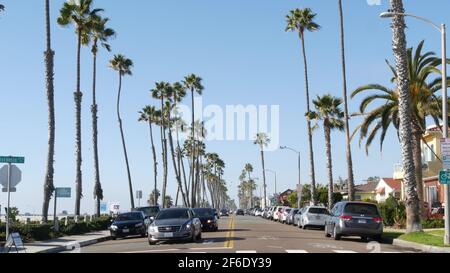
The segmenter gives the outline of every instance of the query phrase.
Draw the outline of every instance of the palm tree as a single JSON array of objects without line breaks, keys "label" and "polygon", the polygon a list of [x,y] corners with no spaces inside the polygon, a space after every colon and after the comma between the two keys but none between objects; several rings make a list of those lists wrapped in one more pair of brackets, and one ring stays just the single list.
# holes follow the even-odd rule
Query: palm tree
[{"label": "palm tree", "polygon": [[[166,192],[168,172],[168,161],[167,144],[166,129],[168,125],[168,119],[167,117],[168,113],[165,109],[165,102],[171,98],[171,87],[169,83],[165,82],[157,82],[155,88],[151,90],[152,98],[160,100],[161,104],[161,117],[159,121],[160,128],[161,142],[162,148],[163,170],[163,179],[162,196],[166,196]],[[162,202],[163,208],[166,208],[165,204],[165,200],[163,197]]]},{"label": "palm tree", "polygon": [[74,25],[77,36],[77,69],[76,90],[74,93],[76,120],[76,182],[75,180],[76,188],[76,195],[75,214],[80,216],[80,210],[82,194],[82,174],[81,167],[82,163],[81,118],[81,106],[83,94],[80,87],[81,83],[81,46],[88,44],[88,35],[92,21],[99,12],[104,11],[101,9],[95,9],[91,10],[92,0],[70,0],[65,2],[60,11],[60,15],[57,20],[59,25],[64,26]]},{"label": "palm tree", "polygon": [[[45,0],[46,33],[46,49],[45,53],[46,77],[47,105],[48,103],[48,128],[49,132],[48,143],[48,149],[46,173],[44,181],[44,199],[42,211],[42,222],[48,222],[48,212],[50,200],[55,189],[53,180],[54,176],[55,132],[55,117],[54,94],[54,52],[51,47],[51,36],[50,13],[50,9],[49,0]],[[4,6],[0,4],[0,11],[4,10]]]},{"label": "palm tree", "polygon": [[157,167],[158,163],[157,162],[156,151],[154,143],[153,130],[153,124],[157,124],[161,115],[160,111],[156,110],[156,107],[152,106],[147,106],[140,112],[140,116],[139,121],[143,122],[147,122],[149,126],[151,144],[152,150],[153,160],[154,166],[153,164],[154,174],[154,187],[153,191],[155,195],[153,199],[154,201],[153,205],[157,205],[158,196],[156,196],[157,190]]},{"label": "palm tree", "polygon": [[[397,85],[399,93],[399,107],[400,127],[399,134],[404,174],[404,179],[407,199],[406,203],[407,223],[407,233],[422,231],[421,219],[418,194],[416,190],[417,186],[415,174],[415,169],[413,153],[413,144],[411,139],[412,131],[411,99],[409,89],[410,85],[408,75],[408,66],[406,42],[406,37],[405,32],[406,26],[404,17],[399,15],[395,15],[392,20],[393,39],[392,37],[393,50],[397,65]],[[391,0],[392,12],[399,14],[405,12],[402,0]]]},{"label": "palm tree", "polygon": [[[441,110],[440,101],[436,93],[442,89],[441,78],[433,79],[428,78],[432,76],[441,74],[438,68],[442,60],[435,56],[434,52],[428,52],[422,53],[424,42],[423,40],[414,52],[413,47],[407,50],[409,86],[409,90],[412,106],[412,132],[413,150],[417,190],[421,207],[423,207],[424,194],[423,193],[422,170],[422,151],[421,142],[427,126],[426,121],[427,117],[431,117],[438,127],[441,116]],[[353,92],[352,98],[363,92],[375,90],[380,92],[371,94],[362,101],[360,108],[360,114],[366,115],[363,122],[356,130],[360,130],[360,141],[367,136],[366,149],[366,153],[377,133],[381,131],[380,143],[382,150],[384,141],[388,129],[392,123],[398,132],[400,130],[399,107],[399,94],[397,90],[393,90],[378,84],[371,84],[360,87]],[[386,61],[393,74],[392,83],[397,82],[397,73],[395,68],[387,61]],[[369,106],[380,100],[384,103],[366,114]],[[373,129],[369,128],[375,123]]]},{"label": "palm tree", "polygon": [[250,204],[252,208],[253,206],[253,191],[256,190],[256,184],[253,180],[251,176],[251,174],[253,171],[254,170],[252,165],[249,163],[247,163],[244,168],[244,170],[247,174],[248,178],[248,182],[251,183],[250,200]]},{"label": "palm tree", "polygon": [[265,167],[264,152],[264,148],[267,147],[271,140],[269,138],[265,133],[258,133],[256,136],[254,143],[255,145],[259,145],[260,147],[261,159],[262,163],[263,177],[263,185],[264,199],[263,208],[265,208],[266,204],[267,197],[266,192],[266,176]]},{"label": "palm tree", "polygon": [[122,142],[127,172],[128,178],[131,207],[133,210],[135,207],[134,203],[133,190],[131,176],[130,168],[128,158],[124,134],[123,130],[122,121],[120,114],[120,102],[122,86],[122,78],[126,75],[132,75],[131,67],[133,66],[133,62],[129,59],[124,56],[119,54],[114,56],[114,57],[110,62],[110,67],[114,70],[118,72],[119,79],[119,83],[117,99],[117,114],[119,126]]},{"label": "palm tree", "polygon": [[[310,105],[309,81],[308,74],[308,65],[306,53],[305,42],[305,32],[308,31],[312,32],[320,30],[320,26],[314,22],[316,15],[310,8],[306,8],[302,9],[291,10],[289,15],[287,17],[287,24],[286,31],[298,32],[301,41],[304,66],[306,100],[307,112],[311,112]],[[315,171],[314,155],[311,123],[308,119],[307,124],[309,147],[309,151],[310,167],[311,181],[312,200],[315,205],[317,203],[315,191],[316,186]]]},{"label": "palm tree", "polygon": [[94,175],[95,179],[94,196],[96,200],[96,214],[98,218],[100,215],[100,201],[103,200],[103,192],[100,179],[99,161],[98,154],[98,115],[97,117],[98,107],[96,99],[96,82],[97,60],[97,56],[99,43],[103,47],[109,52],[112,51],[108,42],[109,39],[115,36],[115,31],[105,25],[109,22],[109,18],[102,18],[99,16],[94,16],[90,29],[90,37],[92,44],[91,50],[93,57],[93,72],[92,103],[91,107],[92,119],[93,149],[94,161]]},{"label": "palm tree", "polygon": [[348,197],[349,201],[354,201],[354,177],[352,157],[351,143],[349,121],[348,99],[347,84],[346,68],[345,49],[345,40],[344,21],[344,17],[342,4],[342,0],[338,0],[338,4],[340,21],[340,30],[341,50],[341,54],[343,82],[343,87],[344,109],[344,116],[346,136],[346,156],[347,160],[348,182]]},{"label": "palm tree", "polygon": [[319,97],[313,101],[316,111],[307,114],[308,119],[323,122],[324,133],[325,137],[326,149],[327,163],[329,183],[328,192],[328,208],[331,210],[334,202],[333,199],[334,186],[332,162],[331,139],[331,130],[338,130],[343,131],[345,126],[345,122],[343,120],[345,115],[341,109],[342,101],[340,98],[333,97],[332,95],[326,95]]},{"label": "palm tree", "polygon": [[[183,84],[186,90],[191,90],[192,115],[191,128],[194,128],[195,118],[195,108],[194,93],[196,93],[201,96],[204,89],[204,88],[202,84],[202,79],[194,74],[189,74],[191,75],[186,76],[183,82]],[[192,157],[191,162],[192,166],[190,171],[191,175],[190,176],[192,180],[191,187],[192,185],[191,192],[191,205],[195,207],[195,204],[192,204],[195,198],[194,185],[194,180],[195,170],[194,172],[195,164],[195,153],[192,153]],[[195,132],[196,131],[192,130],[191,134],[193,142],[192,143],[194,146],[195,142]],[[192,150],[194,150],[194,147],[192,147]]]}]

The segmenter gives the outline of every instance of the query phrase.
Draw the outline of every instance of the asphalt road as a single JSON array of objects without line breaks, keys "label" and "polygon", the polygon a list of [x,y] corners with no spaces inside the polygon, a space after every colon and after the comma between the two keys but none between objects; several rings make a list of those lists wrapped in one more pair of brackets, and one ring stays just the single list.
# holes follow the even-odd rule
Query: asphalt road
[{"label": "asphalt road", "polygon": [[158,245],[150,246],[146,238],[130,238],[104,242],[82,248],[80,253],[411,253],[416,251],[387,244],[381,244],[374,242],[363,242],[358,238],[343,238],[340,242],[325,237],[323,230],[302,230],[297,227],[290,226],[251,216],[233,216],[229,217],[222,217],[219,221],[219,232],[203,232],[201,241],[197,243],[165,243]]}]

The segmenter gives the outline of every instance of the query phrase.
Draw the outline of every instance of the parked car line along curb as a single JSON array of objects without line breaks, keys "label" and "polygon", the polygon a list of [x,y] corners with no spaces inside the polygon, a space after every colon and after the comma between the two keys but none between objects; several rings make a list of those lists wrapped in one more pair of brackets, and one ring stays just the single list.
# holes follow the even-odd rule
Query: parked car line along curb
[{"label": "parked car line along curb", "polygon": [[429,253],[450,253],[450,248],[439,247],[426,245],[421,244],[407,241],[399,239],[394,239],[392,244],[396,246],[408,248],[412,248],[418,250]]}]

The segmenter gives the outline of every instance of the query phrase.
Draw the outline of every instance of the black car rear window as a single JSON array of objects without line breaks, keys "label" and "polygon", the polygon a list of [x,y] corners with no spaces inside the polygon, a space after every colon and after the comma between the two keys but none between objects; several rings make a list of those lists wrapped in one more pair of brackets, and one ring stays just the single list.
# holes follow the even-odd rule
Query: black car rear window
[{"label": "black car rear window", "polygon": [[196,216],[201,217],[209,217],[214,215],[214,211],[211,209],[195,209],[193,210]]},{"label": "black car rear window", "polygon": [[161,210],[157,216],[157,220],[172,219],[188,219],[189,217],[189,215],[188,210],[182,210],[176,209],[178,210],[174,210],[169,209],[169,210]]},{"label": "black car rear window", "polygon": [[158,213],[161,210],[157,207],[141,207],[143,208],[138,208],[137,211],[141,211],[147,216],[155,217]]},{"label": "black car rear window", "polygon": [[313,214],[328,214],[328,213],[327,209],[323,208],[310,208],[308,212],[308,213]]},{"label": "black car rear window", "polygon": [[125,214],[120,214],[116,219],[116,221],[125,221],[142,220],[143,218],[143,217],[141,213],[123,213]]},{"label": "black car rear window", "polygon": [[354,215],[376,216],[379,216],[378,210],[376,206],[375,205],[367,204],[347,204],[344,209],[344,213]]}]

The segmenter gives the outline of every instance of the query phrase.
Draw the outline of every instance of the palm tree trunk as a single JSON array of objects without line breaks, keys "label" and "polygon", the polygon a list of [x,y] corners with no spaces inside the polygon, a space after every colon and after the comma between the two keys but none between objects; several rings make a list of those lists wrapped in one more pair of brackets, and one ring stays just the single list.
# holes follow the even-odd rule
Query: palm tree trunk
[{"label": "palm tree trunk", "polygon": [[[187,203],[185,194],[182,188],[182,182],[180,172],[177,167],[177,163],[175,153],[173,139],[171,130],[169,128],[168,136],[169,134],[169,143],[171,151],[172,160],[173,162],[173,166],[175,174],[177,181],[178,186],[178,190],[181,191],[181,194],[183,201],[184,206],[187,206]],[[178,196],[177,199],[178,201]]]},{"label": "palm tree trunk", "polygon": [[[416,182],[414,161],[413,152],[413,144],[411,139],[412,131],[412,123],[411,104],[409,86],[406,39],[405,30],[406,26],[404,16],[393,16],[392,22],[393,40],[393,50],[396,61],[396,68],[398,77],[397,82],[399,93],[399,104],[400,128],[399,133],[402,156],[404,175],[404,181],[406,188],[406,193],[407,233],[422,231],[418,194],[416,189],[417,185]],[[405,13],[402,0],[391,0],[392,12],[397,13]]]},{"label": "palm tree trunk", "polygon": [[80,85],[81,81],[81,30],[78,30],[78,35],[77,58],[77,88],[74,94],[75,105],[76,111],[76,183],[76,194],[75,215],[80,215],[81,206],[82,190],[82,172],[81,168],[82,160],[82,151],[81,128],[81,112],[82,94]]},{"label": "palm tree trunk", "polygon": [[187,182],[186,172],[184,163],[184,159],[181,153],[181,150],[179,150],[180,156],[180,160],[181,168],[183,175],[184,186],[186,191],[187,206],[190,207],[189,192],[189,188]]},{"label": "palm tree trunk", "polygon": [[149,120],[149,126],[151,143],[152,147],[152,151],[154,167],[154,203],[153,205],[157,206],[157,171],[157,165],[158,165],[157,161],[155,145],[154,146],[153,128],[152,123],[150,118]]},{"label": "palm tree trunk", "polygon": [[166,130],[165,123],[164,102],[164,96],[161,96],[161,126],[162,149],[163,155],[162,153],[163,159],[163,179],[162,200],[162,207],[166,209],[166,200],[165,195],[166,197],[167,183],[167,177],[168,173],[167,166],[167,147]]},{"label": "palm tree trunk", "polygon": [[346,156],[347,160],[348,182],[348,195],[349,201],[354,201],[354,178],[352,156],[351,143],[349,123],[348,97],[347,90],[346,64],[345,55],[345,41],[344,22],[344,18],[342,4],[342,0],[338,0],[340,20],[341,38],[341,58],[342,62],[343,84],[344,111],[345,128],[346,132]]},{"label": "palm tree trunk", "polygon": [[331,136],[330,127],[327,121],[325,119],[324,124],[324,131],[326,147],[327,164],[329,184],[328,185],[328,208],[331,212],[331,210],[333,206],[333,195],[334,191],[333,184],[334,186],[333,179],[332,162],[331,141]]},{"label": "palm tree trunk", "polygon": [[[311,124],[311,122],[308,118],[307,123],[308,136],[309,146],[310,172],[311,180],[311,198],[314,205],[318,204],[317,203],[316,196],[316,191],[315,168],[314,156],[313,143],[313,134]],[[310,113],[310,104],[309,83],[308,72],[307,59],[305,45],[305,40],[303,34],[300,35],[302,46],[302,51],[304,63],[304,67],[306,94],[307,112]]]},{"label": "palm tree trunk", "polygon": [[131,205],[131,209],[135,208],[132,184],[131,175],[128,157],[125,140],[122,123],[122,120],[120,114],[120,101],[122,82],[122,76],[120,71],[119,73],[119,86],[117,100],[117,114],[119,125],[121,135],[122,143],[124,154],[126,165],[128,179],[129,189],[130,199]]},{"label": "palm tree trunk", "polygon": [[413,124],[413,135],[412,133],[413,149],[414,161],[416,181],[417,187],[417,192],[419,200],[419,204],[421,217],[426,216],[426,212],[424,208],[424,194],[423,179],[423,175],[422,170],[423,172],[422,151],[421,145],[422,135],[422,131],[417,126]]},{"label": "palm tree trunk", "polygon": [[46,80],[47,101],[48,107],[48,149],[46,171],[44,186],[44,200],[42,210],[42,222],[48,222],[48,212],[50,200],[55,189],[53,180],[54,174],[54,153],[55,141],[55,118],[54,95],[54,56],[55,52],[51,49],[51,38],[50,15],[50,11],[49,0],[45,0],[46,29],[46,42],[47,46],[45,54]]},{"label": "palm tree trunk", "polygon": [[266,193],[266,179],[265,168],[264,151],[262,147],[261,149],[261,158],[262,162],[263,176],[263,188],[264,198],[263,209],[265,208],[267,204],[266,203],[267,198]]},{"label": "palm tree trunk", "polygon": [[194,179],[195,173],[195,151],[194,153],[195,147],[195,127],[194,129],[195,123],[195,107],[194,94],[194,90],[192,87],[191,92],[192,112],[191,135],[192,133],[192,138],[191,157],[192,155],[191,161],[192,165],[191,166],[191,171],[190,180],[192,180],[191,185],[191,206],[195,208],[195,191],[194,187],[195,187],[194,183],[195,177]]},{"label": "palm tree trunk", "polygon": [[[93,93],[91,110],[92,116],[93,149],[94,161],[94,178],[95,180],[94,197],[96,200],[96,216],[100,218],[100,202],[103,198],[103,193],[101,184],[100,179],[99,162],[98,151],[98,119],[97,115],[98,111],[98,107],[96,101],[96,72],[97,56],[95,52],[93,55]],[[96,40],[95,43],[96,45]]]}]

